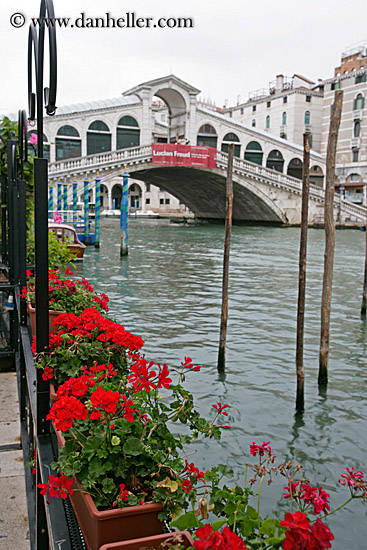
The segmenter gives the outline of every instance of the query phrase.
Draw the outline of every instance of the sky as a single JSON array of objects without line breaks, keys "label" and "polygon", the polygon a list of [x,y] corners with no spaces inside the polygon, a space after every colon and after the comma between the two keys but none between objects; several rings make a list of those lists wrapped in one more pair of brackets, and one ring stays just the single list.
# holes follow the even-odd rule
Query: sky
[{"label": "sky", "polygon": [[[347,46],[367,40],[365,24],[367,17],[367,4],[365,0],[272,0],[125,0],[54,0],[55,17],[70,18],[69,28],[57,28],[58,70],[57,106],[118,96],[124,91],[138,84],[173,73],[178,77],[201,90],[201,98],[223,106],[227,99],[230,106],[247,100],[249,92],[261,88],[266,88],[278,73],[291,77],[296,73],[315,81],[332,77],[334,68],[340,63],[341,54]],[[28,29],[31,18],[38,16],[40,0],[0,0],[1,72],[0,99],[0,114],[14,113],[27,107],[27,55]],[[126,14],[134,12],[139,19],[153,17],[152,26],[161,18],[192,18],[193,28],[81,28],[82,16],[86,25],[97,17],[116,21],[120,18],[127,20]],[[26,23],[20,27],[12,26],[11,21],[17,25],[23,22],[22,15]],[[45,62],[45,82],[47,82],[48,68]]]}]

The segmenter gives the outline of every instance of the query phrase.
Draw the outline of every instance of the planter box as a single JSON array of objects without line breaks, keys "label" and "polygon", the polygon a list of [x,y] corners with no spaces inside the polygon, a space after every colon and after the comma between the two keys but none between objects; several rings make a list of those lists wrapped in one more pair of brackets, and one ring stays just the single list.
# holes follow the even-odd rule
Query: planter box
[{"label": "planter box", "polygon": [[100,550],[162,550],[168,550],[170,541],[172,540],[172,546],[178,543],[186,548],[193,546],[193,540],[191,536],[188,532],[184,531],[182,532],[178,532],[158,535],[151,537],[140,538],[128,541],[124,541],[103,545]]},{"label": "planter box", "polygon": [[86,543],[89,550],[99,550],[101,546],[112,543],[160,534],[162,534],[163,524],[158,518],[158,514],[162,511],[163,507],[160,503],[150,503],[143,505],[100,511],[96,507],[92,498],[89,494],[82,492],[81,486],[77,480],[74,480],[73,486],[74,492],[69,497]]},{"label": "planter box", "polygon": [[[58,330],[57,329],[59,325],[53,325],[53,322],[56,317],[65,312],[66,311],[49,310],[49,332],[50,334],[56,330]],[[32,330],[32,336],[35,337],[35,308],[33,308],[28,302],[27,304],[27,311],[30,317],[31,326]]]}]

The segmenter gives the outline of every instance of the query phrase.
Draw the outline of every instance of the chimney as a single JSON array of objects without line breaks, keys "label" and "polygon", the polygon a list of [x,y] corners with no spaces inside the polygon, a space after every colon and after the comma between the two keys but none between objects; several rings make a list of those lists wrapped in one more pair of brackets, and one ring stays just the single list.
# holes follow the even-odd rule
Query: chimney
[{"label": "chimney", "polygon": [[225,99],[225,108],[228,108],[228,99]]},{"label": "chimney", "polygon": [[280,92],[283,90],[284,84],[284,76],[282,75],[277,75],[276,78],[276,92]]}]

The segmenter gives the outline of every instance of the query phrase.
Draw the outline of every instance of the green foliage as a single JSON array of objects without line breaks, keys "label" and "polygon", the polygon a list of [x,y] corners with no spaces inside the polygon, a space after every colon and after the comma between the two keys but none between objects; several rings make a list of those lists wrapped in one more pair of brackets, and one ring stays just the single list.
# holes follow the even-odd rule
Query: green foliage
[{"label": "green foliage", "polygon": [[[48,243],[49,247],[48,254],[49,256],[48,261],[50,269],[64,271],[68,265],[74,266],[73,261],[75,260],[75,256],[70,251],[66,242],[59,240],[53,232],[49,231],[48,236]],[[27,259],[30,265],[34,265],[34,235],[30,234],[27,240]]]}]

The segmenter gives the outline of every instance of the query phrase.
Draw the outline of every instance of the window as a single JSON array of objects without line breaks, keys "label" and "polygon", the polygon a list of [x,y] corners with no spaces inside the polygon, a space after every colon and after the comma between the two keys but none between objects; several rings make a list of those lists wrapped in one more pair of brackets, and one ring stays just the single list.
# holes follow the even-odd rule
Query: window
[{"label": "window", "polygon": [[97,120],[90,124],[87,133],[87,155],[106,152],[111,150],[111,134],[107,125],[103,121]]},{"label": "window", "polygon": [[354,149],[352,152],[352,162],[358,162],[359,158],[359,151],[358,149]]},{"label": "window", "polygon": [[64,125],[57,130],[57,135],[55,140],[56,152],[56,160],[62,160],[81,156],[81,141],[79,133],[75,128],[69,125]]},{"label": "window", "polygon": [[271,101],[268,101],[267,104],[267,108],[270,108],[271,106]]},{"label": "window", "polygon": [[150,198],[146,198],[146,199],[145,203],[146,201],[146,205],[150,205]]},{"label": "window", "polygon": [[266,118],[266,129],[270,129],[270,117],[269,114]]},{"label": "window", "polygon": [[283,99],[283,104],[287,103],[287,96],[284,96]]},{"label": "window", "polygon": [[360,110],[364,108],[364,98],[362,94],[360,92],[356,97],[354,101],[354,110]]},{"label": "window", "polygon": [[262,149],[260,143],[259,143],[255,141],[251,141],[246,147],[244,158],[246,160],[257,164],[261,166],[262,164],[263,154]]},{"label": "window", "polygon": [[252,127],[256,127],[256,121],[254,118],[252,121]]},{"label": "window", "polygon": [[234,148],[234,156],[239,158],[240,156],[240,147],[241,149],[240,141],[238,137],[235,133],[231,132],[225,135],[222,142],[221,151],[227,153],[228,153],[228,147],[229,143],[235,143]]},{"label": "window", "polygon": [[283,172],[284,160],[282,155],[280,151],[276,150],[272,150],[269,154],[267,158],[266,165],[266,167],[275,170],[279,172]]},{"label": "window", "polygon": [[361,125],[359,121],[356,121],[354,125],[354,137],[360,137],[360,133]]},{"label": "window", "polygon": [[205,146],[210,147],[217,148],[217,137],[218,139],[217,133],[215,129],[212,125],[208,124],[203,124],[199,129],[197,137],[197,146]]},{"label": "window", "polygon": [[170,204],[170,199],[168,198],[165,199],[165,204],[168,205]]},{"label": "window", "polygon": [[160,204],[163,205],[164,203],[164,199],[162,198],[160,198]]},{"label": "window", "polygon": [[146,192],[150,192],[150,183],[146,183]]},{"label": "window", "polygon": [[252,111],[255,112],[256,112],[256,105],[253,105],[252,107]]},{"label": "window", "polygon": [[331,85],[331,90],[336,90],[340,89],[340,81],[334,81]]},{"label": "window", "polygon": [[229,111],[229,117],[232,118],[232,111]]},{"label": "window", "polygon": [[355,84],[357,84],[361,83],[366,82],[366,76],[367,76],[365,72],[361,74],[356,76],[355,79]]},{"label": "window", "polygon": [[138,124],[136,120],[131,116],[126,115],[120,118],[117,125],[117,133],[116,135],[117,141],[116,145],[118,150],[121,149],[139,146],[140,142],[140,132]]},{"label": "window", "polygon": [[310,121],[311,115],[310,111],[306,111],[305,113],[305,117],[304,122],[306,125],[310,125]]},{"label": "window", "polygon": [[305,101],[310,103],[311,101],[311,96],[310,95],[306,95]]},{"label": "window", "polygon": [[240,114],[243,115],[244,113],[244,108],[241,108],[240,110]]},{"label": "window", "polygon": [[285,112],[283,112],[282,117],[282,125],[286,125],[287,123],[287,113]]}]

